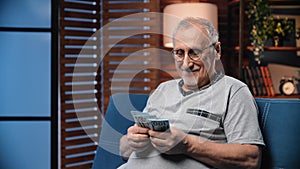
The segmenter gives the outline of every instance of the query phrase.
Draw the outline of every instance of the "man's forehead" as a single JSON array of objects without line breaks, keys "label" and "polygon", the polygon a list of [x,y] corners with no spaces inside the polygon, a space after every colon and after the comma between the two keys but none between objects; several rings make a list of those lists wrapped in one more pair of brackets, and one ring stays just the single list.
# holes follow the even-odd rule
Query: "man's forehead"
[{"label": "man's forehead", "polygon": [[192,45],[193,45],[194,47],[195,43],[202,46],[203,45],[208,44],[210,41],[208,37],[207,31],[202,27],[187,27],[189,28],[184,28],[178,29],[178,30],[174,37],[175,43],[176,46],[176,43],[179,43],[187,45],[187,46]]},{"label": "man's forehead", "polygon": [[207,35],[208,34],[207,29],[204,27],[205,26],[195,22],[188,22],[187,24],[183,25],[180,27],[179,27],[178,31],[187,30],[195,30],[193,31],[200,33],[198,34],[203,33]]},{"label": "man's forehead", "polygon": [[178,29],[175,35],[175,37],[179,35],[184,35],[189,36],[187,35],[198,36],[204,36],[208,38],[208,33],[207,31],[202,25],[198,24],[190,24],[186,26],[184,26]]}]

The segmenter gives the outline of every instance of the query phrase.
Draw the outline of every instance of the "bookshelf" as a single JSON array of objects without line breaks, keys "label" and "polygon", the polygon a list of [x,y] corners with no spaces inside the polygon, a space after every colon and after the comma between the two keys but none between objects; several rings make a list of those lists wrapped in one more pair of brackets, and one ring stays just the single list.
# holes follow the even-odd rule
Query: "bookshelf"
[{"label": "bookshelf", "polygon": [[[284,46],[275,47],[271,46],[265,46],[264,49],[266,51],[300,51],[300,47]],[[234,49],[236,51],[240,50],[240,47],[239,46],[235,46]],[[246,48],[247,50],[251,50],[254,48],[251,46],[247,46]]]},{"label": "bookshelf", "polygon": [[[233,76],[235,76],[242,80],[244,74],[244,70],[245,66],[249,66],[250,61],[251,61],[248,55],[253,48],[252,46],[248,46],[249,34],[247,24],[247,18],[244,13],[246,6],[247,1],[243,0],[232,0],[228,2],[228,12],[229,10],[228,18],[234,23],[229,23],[228,27],[232,28],[228,33],[232,38],[227,42],[230,44],[232,52],[230,54],[232,69],[237,71],[233,72]],[[298,52],[300,51],[300,47],[292,46],[281,46],[277,47],[271,46],[265,46],[263,51],[269,51],[272,53],[293,51]],[[269,0],[269,2],[272,7],[281,6],[295,6],[300,12],[300,6],[298,0]],[[268,97],[277,98],[300,98],[300,94],[290,95],[289,96],[277,94],[270,96],[255,96],[257,97],[261,97],[270,98]],[[299,16],[299,12],[292,14]]]}]

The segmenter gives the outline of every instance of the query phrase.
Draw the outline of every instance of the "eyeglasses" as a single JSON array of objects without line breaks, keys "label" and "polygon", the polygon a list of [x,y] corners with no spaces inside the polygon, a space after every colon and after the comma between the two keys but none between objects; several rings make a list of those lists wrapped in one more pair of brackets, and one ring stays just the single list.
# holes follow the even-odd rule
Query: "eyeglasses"
[{"label": "eyeglasses", "polygon": [[[209,48],[214,46],[216,44],[214,43],[205,48],[201,49],[189,49],[187,52],[188,55],[191,60],[195,61],[199,61],[201,58],[204,51],[205,50]],[[181,49],[176,49],[172,50],[172,53],[174,57],[176,60],[177,61],[183,61],[185,56],[185,50]]]}]

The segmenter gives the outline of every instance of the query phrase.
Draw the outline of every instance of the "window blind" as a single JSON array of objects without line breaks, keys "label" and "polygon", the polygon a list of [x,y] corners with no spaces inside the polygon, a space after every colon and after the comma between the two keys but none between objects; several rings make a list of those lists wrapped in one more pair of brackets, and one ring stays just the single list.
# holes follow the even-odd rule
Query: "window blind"
[{"label": "window blind", "polygon": [[101,124],[101,117],[99,109],[101,102],[99,98],[101,98],[100,85],[99,83],[100,79],[99,67],[100,37],[96,35],[100,27],[100,1],[92,0],[87,1],[73,0],[60,0],[60,68],[61,124],[61,169],[70,169],[91,168],[93,162],[95,151],[97,147],[98,135]]},{"label": "window blind", "polygon": [[155,88],[158,82],[158,71],[160,68],[159,54],[160,42],[160,33],[161,27],[160,19],[156,14],[150,12],[159,12],[159,1],[151,0],[120,0],[116,1],[112,0],[103,0],[103,25],[102,29],[103,39],[103,77],[101,81],[103,89],[104,111],[107,106],[111,94],[120,92],[141,93],[148,93]]}]

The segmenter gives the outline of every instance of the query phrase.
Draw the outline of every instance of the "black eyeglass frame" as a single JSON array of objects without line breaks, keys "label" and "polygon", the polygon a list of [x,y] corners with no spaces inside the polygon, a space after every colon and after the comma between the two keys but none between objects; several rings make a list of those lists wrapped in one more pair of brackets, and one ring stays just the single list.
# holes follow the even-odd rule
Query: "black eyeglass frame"
[{"label": "black eyeglass frame", "polygon": [[[187,51],[188,53],[187,52],[189,59],[191,59],[193,61],[199,61],[201,59],[202,55],[205,50],[215,46],[216,43],[212,43],[212,44],[207,47],[206,47],[202,49],[190,49]],[[185,50],[181,49],[173,49],[171,52],[173,56],[176,60],[177,61],[183,61],[185,56],[186,52]],[[180,50],[182,54],[178,54],[178,53]],[[182,55],[182,57],[178,57],[178,55]],[[194,54],[194,57],[190,56]],[[198,52],[195,52],[196,51]]]}]

